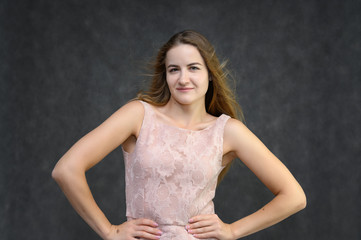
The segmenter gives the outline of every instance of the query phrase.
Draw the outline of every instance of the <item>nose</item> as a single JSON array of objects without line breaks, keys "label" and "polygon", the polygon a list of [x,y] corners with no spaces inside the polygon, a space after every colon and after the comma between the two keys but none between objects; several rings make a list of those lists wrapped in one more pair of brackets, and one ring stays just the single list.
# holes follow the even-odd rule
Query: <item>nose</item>
[{"label": "nose", "polygon": [[180,71],[179,82],[179,84],[184,85],[186,85],[189,81],[189,77],[187,73],[187,71]]}]

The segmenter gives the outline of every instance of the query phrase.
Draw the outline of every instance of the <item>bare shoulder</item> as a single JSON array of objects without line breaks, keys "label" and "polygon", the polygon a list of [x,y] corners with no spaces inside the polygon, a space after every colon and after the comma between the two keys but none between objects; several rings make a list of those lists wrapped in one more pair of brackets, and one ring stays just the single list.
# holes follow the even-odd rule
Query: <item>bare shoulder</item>
[{"label": "bare shoulder", "polygon": [[135,100],[131,101],[122,106],[117,112],[119,111],[122,112],[128,112],[126,113],[131,114],[140,115],[138,114],[144,115],[144,108],[143,104],[139,101],[138,100]]},{"label": "bare shoulder", "polygon": [[233,118],[232,118],[227,121],[227,122],[225,126],[224,133],[224,151],[225,153],[229,152],[233,152],[238,153],[239,156],[239,152],[243,149],[248,148],[251,144],[258,143],[259,139],[245,126],[245,124],[238,120]]},{"label": "bare shoulder", "polygon": [[143,104],[139,101],[135,100],[131,101],[124,105],[113,114],[113,116],[120,125],[126,126],[130,129],[132,130],[132,135],[136,135],[142,124],[144,116],[144,112],[145,112]]},{"label": "bare shoulder", "polygon": [[225,141],[229,141],[234,140],[235,137],[239,137],[238,138],[244,134],[249,132],[248,128],[240,121],[236,119],[232,118],[230,118],[226,123],[224,131],[224,139]]},{"label": "bare shoulder", "polygon": [[230,131],[230,132],[238,128],[241,128],[246,126],[239,120],[234,118],[230,118],[226,123],[225,127],[225,131]]}]

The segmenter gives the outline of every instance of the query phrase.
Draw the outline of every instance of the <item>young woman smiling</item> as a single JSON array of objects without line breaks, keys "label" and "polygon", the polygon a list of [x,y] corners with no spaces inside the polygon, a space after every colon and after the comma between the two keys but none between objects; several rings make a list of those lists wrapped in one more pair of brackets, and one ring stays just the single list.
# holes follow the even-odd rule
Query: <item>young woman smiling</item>
[{"label": "young woman smiling", "polygon": [[[76,211],[103,239],[238,239],[270,226],[303,209],[306,204],[306,197],[301,187],[289,171],[242,122],[242,114],[232,92],[227,85],[227,76],[217,58],[213,47],[204,36],[194,31],[184,31],[174,35],[159,51],[154,66],[153,78],[148,92],[140,92],[137,98],[123,106],[98,127],[79,140],[59,161],[55,167],[52,174]],[[274,199],[264,206],[260,210],[233,223],[225,223],[215,214],[213,202],[216,187],[235,158],[239,158],[275,195]],[[126,175],[126,215],[128,220],[120,225],[112,225],[94,201],[85,177],[85,172],[99,162],[109,153],[120,145],[123,149]]]}]

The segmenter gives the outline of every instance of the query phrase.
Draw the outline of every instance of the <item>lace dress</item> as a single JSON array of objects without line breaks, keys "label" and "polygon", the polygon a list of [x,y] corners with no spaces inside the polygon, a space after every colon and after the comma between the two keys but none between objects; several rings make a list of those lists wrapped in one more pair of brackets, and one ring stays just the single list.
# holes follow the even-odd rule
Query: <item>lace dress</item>
[{"label": "lace dress", "polygon": [[145,111],[144,118],[134,151],[130,153],[123,150],[125,163],[126,193],[126,215],[128,220],[139,218],[146,218],[151,219],[158,223],[163,233],[160,239],[196,239],[184,229],[191,217],[202,214],[214,214],[213,200],[218,176],[223,168],[221,164],[223,152],[223,133],[226,122],[230,117],[223,114],[211,125],[204,129],[198,131],[185,129],[169,125],[160,120],[157,114],[151,105],[142,101]]}]

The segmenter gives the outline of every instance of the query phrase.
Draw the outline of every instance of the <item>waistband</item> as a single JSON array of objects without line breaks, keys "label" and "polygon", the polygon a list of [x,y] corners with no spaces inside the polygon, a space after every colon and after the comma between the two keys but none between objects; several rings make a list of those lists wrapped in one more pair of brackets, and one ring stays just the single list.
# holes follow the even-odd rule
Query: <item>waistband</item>
[{"label": "waistband", "polygon": [[[163,233],[160,238],[160,240],[197,240],[197,239],[187,232],[186,227],[185,229],[186,224],[161,224],[157,223],[158,225],[158,227]],[[137,219],[136,218],[128,217],[127,218],[128,221],[133,220]],[[216,240],[214,239],[204,239],[207,240]]]}]

